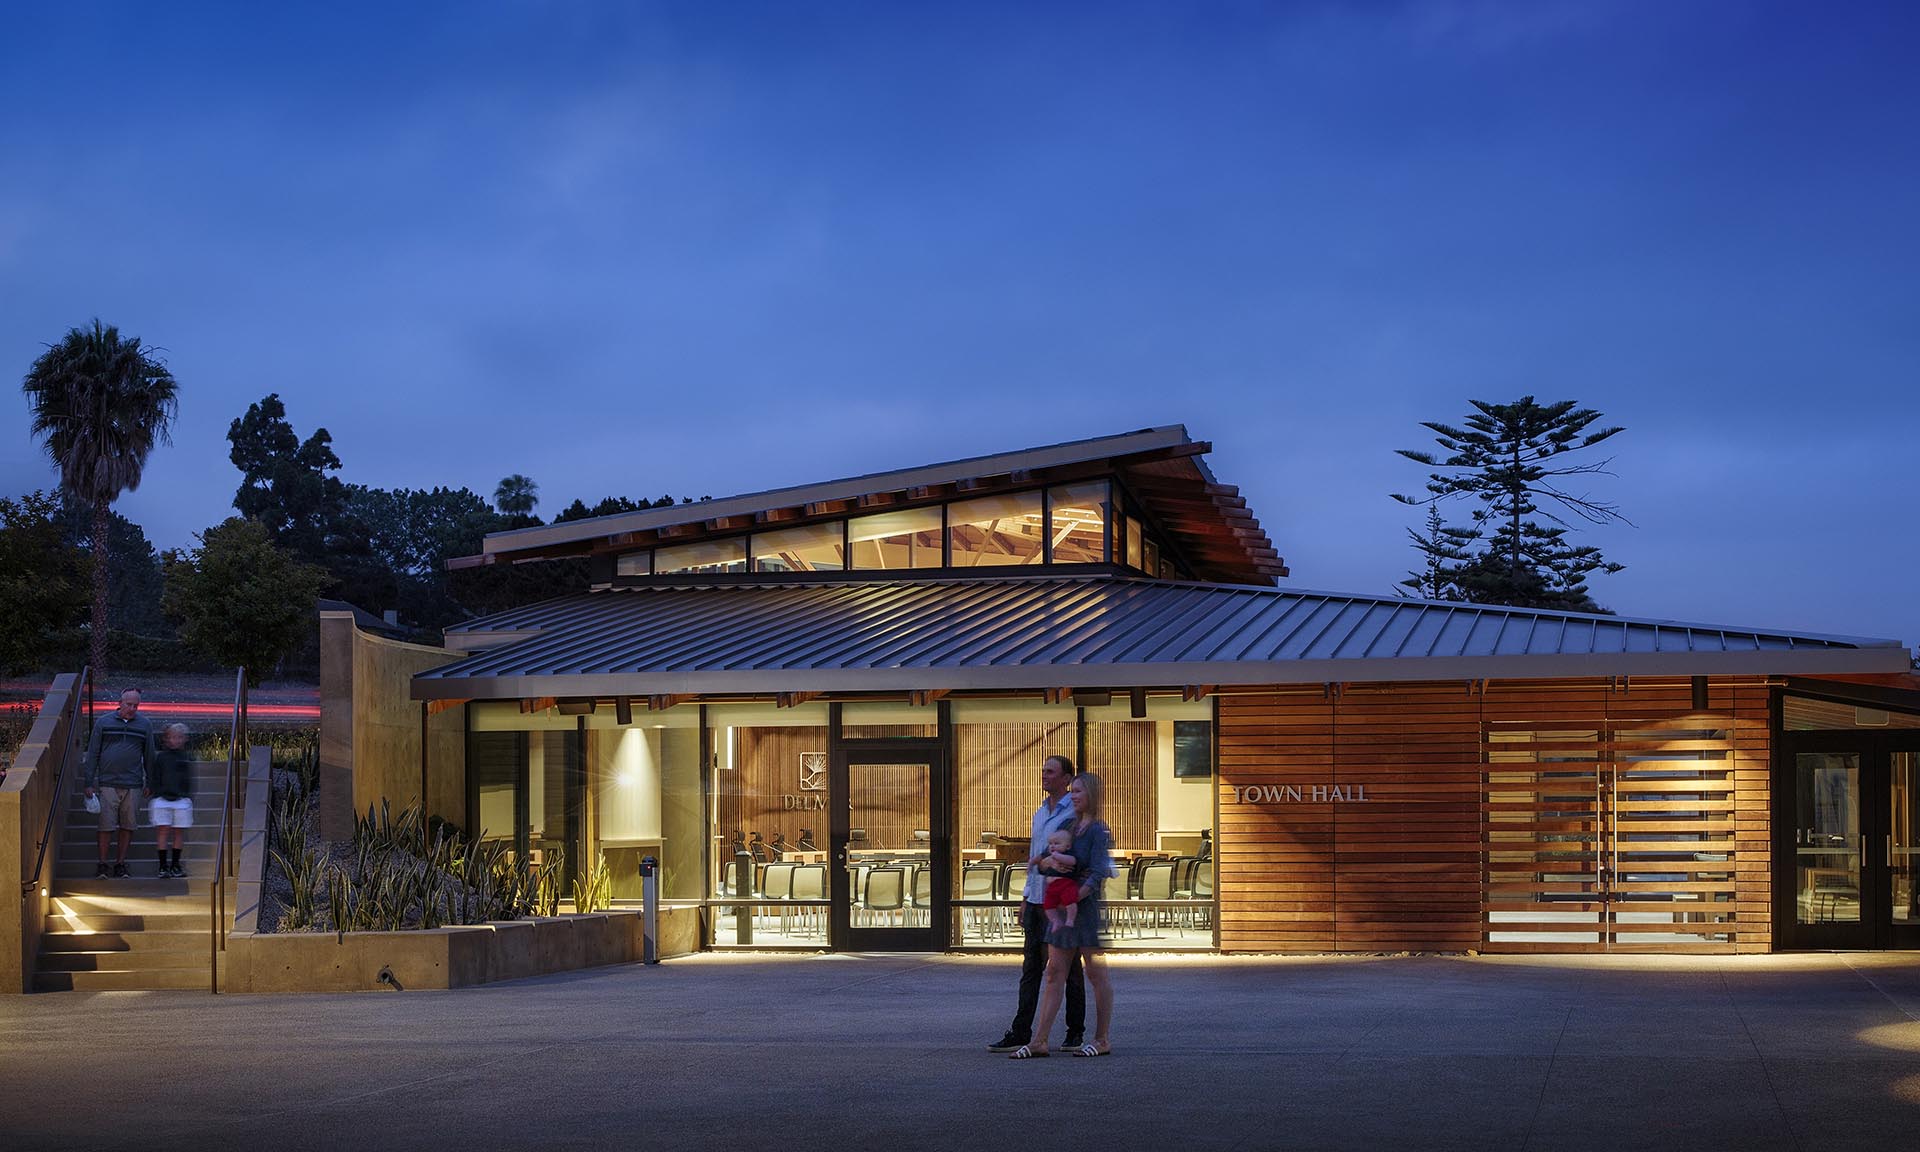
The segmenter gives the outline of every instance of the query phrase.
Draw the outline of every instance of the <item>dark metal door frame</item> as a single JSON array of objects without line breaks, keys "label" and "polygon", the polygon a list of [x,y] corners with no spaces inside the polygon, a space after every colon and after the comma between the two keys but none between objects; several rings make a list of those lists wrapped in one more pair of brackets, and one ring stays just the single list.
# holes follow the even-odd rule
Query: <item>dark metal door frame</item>
[{"label": "dark metal door frame", "polygon": [[[1773,784],[1775,947],[1786,949],[1855,949],[1920,948],[1920,925],[1897,926],[1892,922],[1890,850],[1891,756],[1900,751],[1920,755],[1920,729],[1880,731],[1842,730],[1801,730],[1776,732],[1776,756]],[[1801,924],[1797,921],[1798,884],[1795,833],[1798,822],[1797,756],[1824,753],[1860,756],[1859,821],[1862,838],[1859,896],[1862,913],[1859,923],[1825,926]]]},{"label": "dark metal door frame", "polygon": [[[950,895],[952,887],[952,831],[947,741],[941,738],[838,740],[839,722],[835,708],[829,783],[830,893],[829,944],[835,950],[866,951],[943,951],[949,946],[951,930]],[[850,772],[851,764],[927,764],[928,772],[927,812],[929,828],[930,900],[929,925],[915,928],[859,928],[851,925],[852,893],[847,863],[851,805]]]}]

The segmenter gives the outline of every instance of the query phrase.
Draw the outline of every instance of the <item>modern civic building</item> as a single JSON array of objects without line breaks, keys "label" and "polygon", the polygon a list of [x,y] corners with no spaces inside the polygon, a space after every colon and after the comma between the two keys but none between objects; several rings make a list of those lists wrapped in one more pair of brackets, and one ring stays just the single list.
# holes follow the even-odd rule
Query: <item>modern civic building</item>
[{"label": "modern civic building", "polygon": [[618,897],[636,896],[639,857],[658,856],[666,900],[698,911],[704,946],[931,950],[1009,947],[1041,758],[1059,752],[1103,776],[1123,873],[1107,889],[1118,947],[1236,951],[1749,951],[1920,946],[1920,887],[1916,887],[1920,690],[1907,649],[1892,641],[1301,590],[1236,489],[1217,480],[1183,427],[1166,428],[492,535],[470,565],[584,557],[590,580],[578,594],[481,619],[448,634],[449,653],[390,645],[333,620],[323,646],[335,668],[323,757],[341,803],[426,795],[443,818],[521,849],[609,863]]}]

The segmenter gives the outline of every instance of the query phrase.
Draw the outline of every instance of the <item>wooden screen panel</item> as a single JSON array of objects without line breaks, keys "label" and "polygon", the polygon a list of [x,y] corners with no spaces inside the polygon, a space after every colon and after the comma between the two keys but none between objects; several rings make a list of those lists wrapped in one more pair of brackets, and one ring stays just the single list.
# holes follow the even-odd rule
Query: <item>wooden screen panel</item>
[{"label": "wooden screen panel", "polygon": [[1760,951],[1770,946],[1767,684],[1759,681],[1714,682],[1703,710],[1695,710],[1689,680],[1660,680],[1626,684],[1498,685],[1488,689],[1482,706],[1486,736],[1486,949],[1490,951]]},{"label": "wooden screen panel", "polygon": [[1477,708],[1485,737],[1483,774],[1485,794],[1484,950],[1498,952],[1575,952],[1604,950],[1606,942],[1601,870],[1607,841],[1602,740],[1608,685],[1589,682],[1575,685],[1504,684],[1488,686]]},{"label": "wooden screen panel", "polygon": [[[1315,689],[1304,692],[1224,696],[1218,701],[1218,827],[1215,834],[1216,886],[1222,951],[1325,951],[1334,949],[1334,818],[1332,801],[1313,802],[1311,787],[1328,785],[1333,772],[1333,699]],[[1303,788],[1306,801],[1264,802],[1270,789]]]},{"label": "wooden screen panel", "polygon": [[1333,803],[1334,948],[1339,951],[1466,950],[1478,947],[1480,936],[1480,739],[1472,698],[1464,685],[1418,686],[1353,685],[1340,694],[1334,709],[1333,779],[1345,795],[1367,797]]},{"label": "wooden screen panel", "polygon": [[1113,834],[1115,849],[1125,851],[1151,851],[1155,848],[1156,780],[1156,724],[1151,721],[1121,721],[1113,722],[1090,722],[1085,725],[1086,762],[1081,768],[1099,775],[1105,787],[1105,818]]},{"label": "wooden screen panel", "polygon": [[[1705,714],[1694,715],[1689,680],[1501,683],[1473,691],[1465,685],[1347,685],[1338,695],[1313,689],[1226,696],[1219,700],[1217,878],[1223,951],[1465,950],[1516,952],[1765,950],[1770,940],[1767,681],[1713,681]],[[1315,786],[1337,785],[1346,799],[1316,800]],[[1601,868],[1618,862],[1618,877],[1604,884]]]},{"label": "wooden screen panel", "polygon": [[1033,815],[1043,796],[1038,778],[1042,761],[1049,755],[1075,756],[1077,739],[1073,722],[1029,722],[956,723],[952,729],[959,807],[959,824],[955,839],[960,848],[975,846],[982,830],[991,830],[1011,839],[1028,837]]},{"label": "wooden screen panel", "polygon": [[1724,692],[1732,724],[1731,740],[1735,786],[1734,809],[1736,924],[1735,949],[1740,952],[1770,952],[1773,917],[1771,798],[1772,764],[1770,690],[1766,684],[1749,682],[1725,686],[1713,684],[1710,702],[1720,708]]}]

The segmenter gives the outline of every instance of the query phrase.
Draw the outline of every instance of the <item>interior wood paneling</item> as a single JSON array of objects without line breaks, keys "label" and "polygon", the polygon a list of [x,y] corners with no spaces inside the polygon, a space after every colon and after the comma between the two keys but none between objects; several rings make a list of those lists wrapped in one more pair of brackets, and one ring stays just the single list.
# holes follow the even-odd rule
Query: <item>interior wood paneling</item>
[{"label": "interior wood paneling", "polygon": [[952,727],[959,799],[959,823],[954,839],[961,848],[975,846],[983,829],[1011,838],[1024,838],[1029,834],[1033,812],[1043,797],[1038,779],[1042,762],[1048,755],[1074,756],[1077,742],[1074,723],[999,722],[991,723],[957,723]]},{"label": "interior wood paneling", "polygon": [[803,830],[811,829],[815,843],[824,849],[828,833],[828,812],[823,809],[788,810],[783,797],[818,797],[824,806],[828,792],[803,793],[800,789],[800,755],[804,752],[827,753],[829,732],[826,726],[760,727],[735,727],[734,770],[714,772],[714,786],[718,795],[719,823],[714,831],[725,841],[738,828],[750,839],[756,830],[769,843],[781,832],[789,843],[797,842]]},{"label": "interior wood paneling", "polygon": [[1090,722],[1085,725],[1086,761],[1081,768],[1099,775],[1104,786],[1105,818],[1113,834],[1115,849],[1126,851],[1151,851],[1155,848],[1156,776],[1156,727],[1153,721],[1121,721],[1113,722]]}]

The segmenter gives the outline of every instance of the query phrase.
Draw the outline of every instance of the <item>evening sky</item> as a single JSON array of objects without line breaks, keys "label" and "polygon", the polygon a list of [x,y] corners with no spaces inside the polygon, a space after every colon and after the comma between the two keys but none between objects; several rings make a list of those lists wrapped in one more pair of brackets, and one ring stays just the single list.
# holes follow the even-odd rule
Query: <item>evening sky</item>
[{"label": "evening sky", "polygon": [[[381,487],[467,486],[485,494],[509,471],[537,479],[546,516],[578,497],[727,494],[1179,422],[1214,445],[1215,473],[1241,487],[1304,587],[1386,594],[1415,562],[1404,535],[1421,517],[1386,494],[1419,489],[1424,473],[1392,450],[1429,445],[1420,420],[1457,420],[1471,399],[1576,398],[1629,430],[1607,445],[1617,477],[1591,484],[1634,522],[1586,533],[1627,571],[1595,581],[1598,600],[1625,614],[1920,640],[1916,268],[1920,268],[1920,5],[1541,2],[1526,3],[856,4],[605,3],[9,5],[0,19],[0,364],[16,381],[46,344],[95,315],[162,348],[182,387],[175,439],[118,507],[164,548],[231,514],[226,427],[253,400],[278,391],[299,431],[329,428],[349,481]],[[0,418],[0,494],[52,485],[17,391]]]}]

